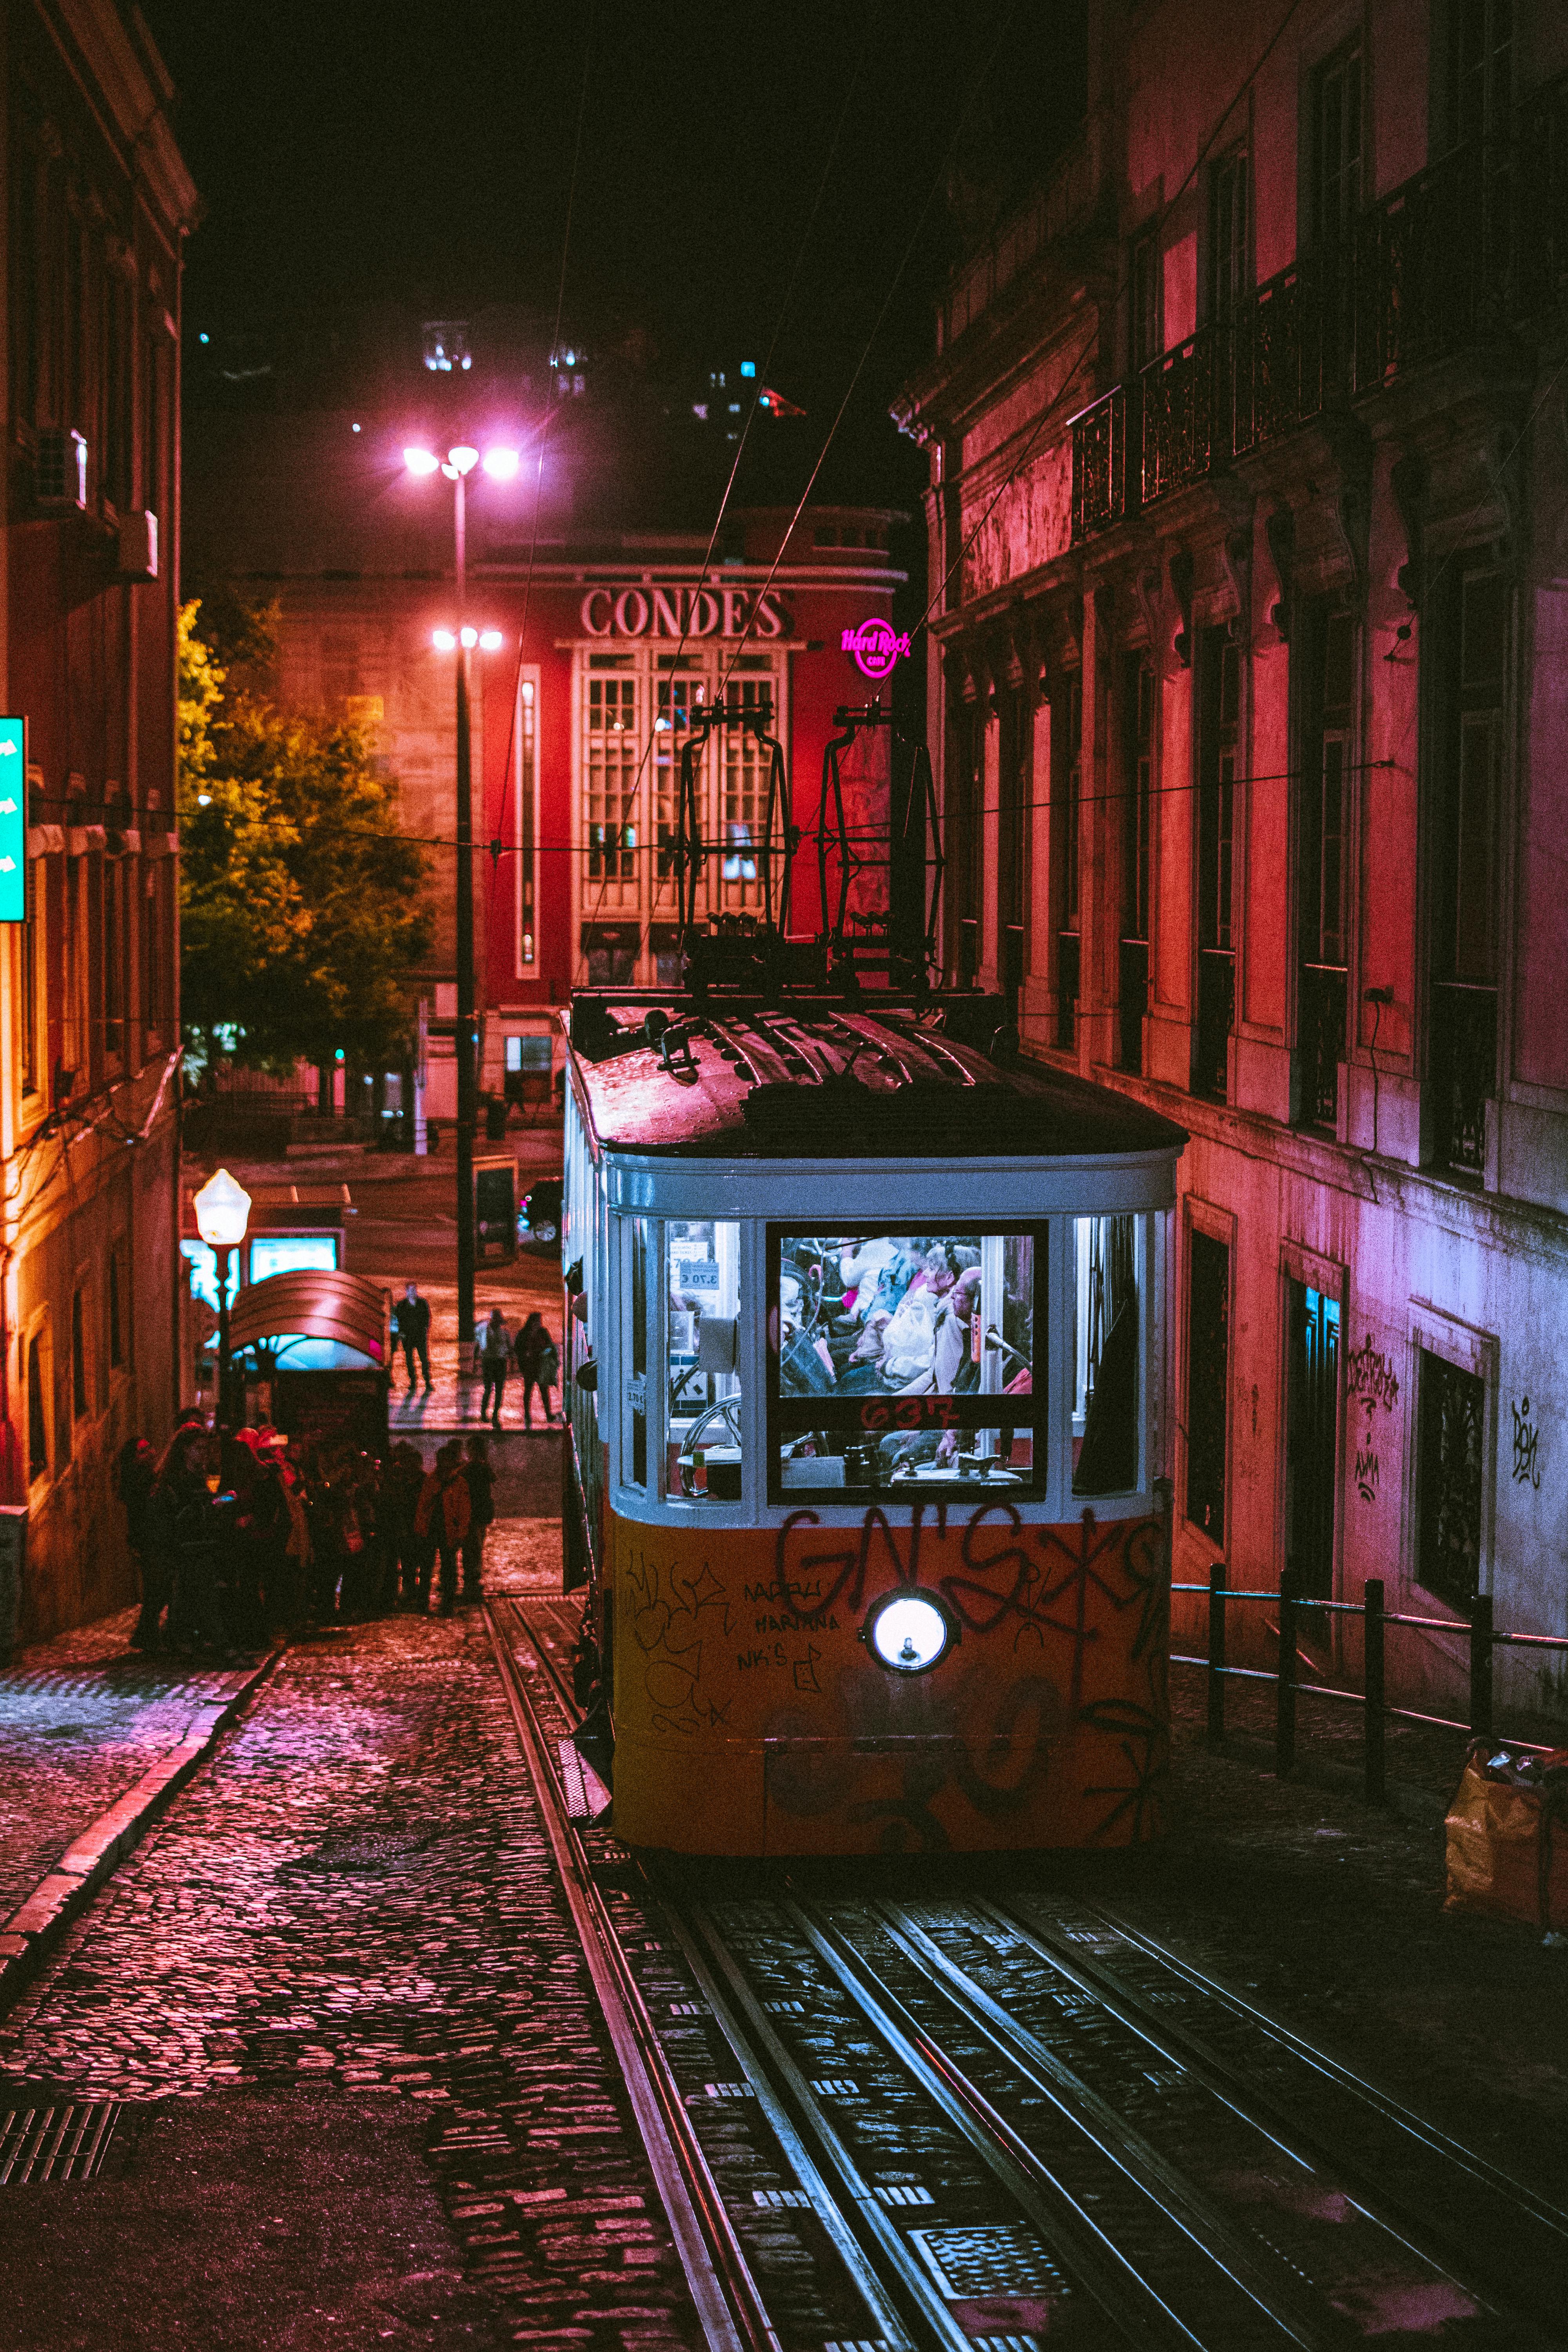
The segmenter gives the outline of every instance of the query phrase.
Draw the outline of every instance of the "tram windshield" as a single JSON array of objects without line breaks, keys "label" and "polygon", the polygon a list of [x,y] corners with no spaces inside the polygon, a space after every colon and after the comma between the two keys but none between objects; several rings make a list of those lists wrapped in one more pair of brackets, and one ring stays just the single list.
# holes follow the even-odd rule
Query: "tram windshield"
[{"label": "tram windshield", "polygon": [[858,1234],[770,1234],[770,1418],[778,1490],[875,1489],[979,1479],[1007,1487],[1032,1487],[1043,1452],[1037,1429],[1036,1331],[1044,1331],[1045,1231],[1031,1230]]}]

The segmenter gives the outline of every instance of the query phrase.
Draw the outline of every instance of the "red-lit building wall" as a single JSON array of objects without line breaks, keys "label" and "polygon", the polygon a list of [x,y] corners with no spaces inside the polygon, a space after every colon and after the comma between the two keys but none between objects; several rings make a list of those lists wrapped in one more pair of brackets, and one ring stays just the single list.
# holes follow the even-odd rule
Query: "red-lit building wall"
[{"label": "red-lit building wall", "polygon": [[[1564,465],[1562,413],[1563,184],[1552,166],[1568,124],[1568,19],[1473,0],[1395,0],[1375,9],[1159,0],[1151,7],[1090,6],[1088,128],[1047,184],[954,274],[938,310],[938,357],[908,386],[896,412],[931,455],[930,576],[954,580],[926,683],[947,828],[946,935],[950,969],[1015,991],[1026,1049],[1140,1095],[1189,1127],[1169,1269],[1176,1580],[1272,1589],[1289,1567],[1311,1598],[1353,1601],[1379,1577],[1391,1604],[1458,1627],[1391,1636],[1390,1675],[1454,1715],[1467,1704],[1467,1620],[1480,1601],[1520,1632],[1568,1633],[1568,1563],[1558,1462],[1568,1436],[1568,1032],[1561,880],[1568,835]],[[1499,1685],[1524,1706],[1557,1705],[1562,1659],[1500,1652]],[[1327,1678],[1359,1665],[1357,1621],[1317,1612],[1307,1643]],[[1233,1636],[1267,1659],[1268,1610],[1235,1608]],[[1008,933],[1009,823],[1029,882]]]}]

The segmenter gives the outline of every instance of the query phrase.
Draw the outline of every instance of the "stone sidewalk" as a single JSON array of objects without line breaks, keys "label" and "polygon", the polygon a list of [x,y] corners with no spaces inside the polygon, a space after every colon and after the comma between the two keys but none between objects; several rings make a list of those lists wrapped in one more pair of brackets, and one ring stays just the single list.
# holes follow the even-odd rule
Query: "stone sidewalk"
[{"label": "stone sidewalk", "polygon": [[8,1919],[73,1845],[175,1750],[183,1748],[252,1683],[260,1665],[206,1669],[129,1650],[137,1612],[133,1607],[19,1653],[13,1667],[0,1672],[0,1919]]}]

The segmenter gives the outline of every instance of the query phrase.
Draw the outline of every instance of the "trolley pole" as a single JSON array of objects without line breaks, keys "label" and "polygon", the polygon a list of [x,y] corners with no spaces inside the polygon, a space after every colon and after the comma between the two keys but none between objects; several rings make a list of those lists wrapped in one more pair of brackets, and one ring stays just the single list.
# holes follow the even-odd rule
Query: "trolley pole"
[{"label": "trolley pole", "polygon": [[[457,663],[456,872],[457,1027],[457,1253],[458,1337],[460,1349],[475,1337],[475,1275],[476,1247],[473,1157],[477,1099],[472,873],[471,747],[469,651],[459,636]],[[460,472],[455,478],[455,537],[458,618],[460,626],[466,618],[466,479]]]}]

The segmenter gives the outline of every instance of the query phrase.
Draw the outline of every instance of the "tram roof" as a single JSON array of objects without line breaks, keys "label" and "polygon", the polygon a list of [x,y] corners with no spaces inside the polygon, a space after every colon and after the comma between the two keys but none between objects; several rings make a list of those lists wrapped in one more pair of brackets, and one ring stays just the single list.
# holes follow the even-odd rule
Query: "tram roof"
[{"label": "tram roof", "polygon": [[988,1034],[997,1026],[997,1001],[961,996],[927,1004],[831,999],[697,1003],[688,997],[579,991],[567,1023],[574,1063],[594,1133],[607,1150],[690,1158],[821,1159],[1074,1159],[1179,1152],[1186,1130],[1128,1096],[1037,1062],[993,1059],[962,1034],[987,1027],[979,1008],[992,1006]]}]

